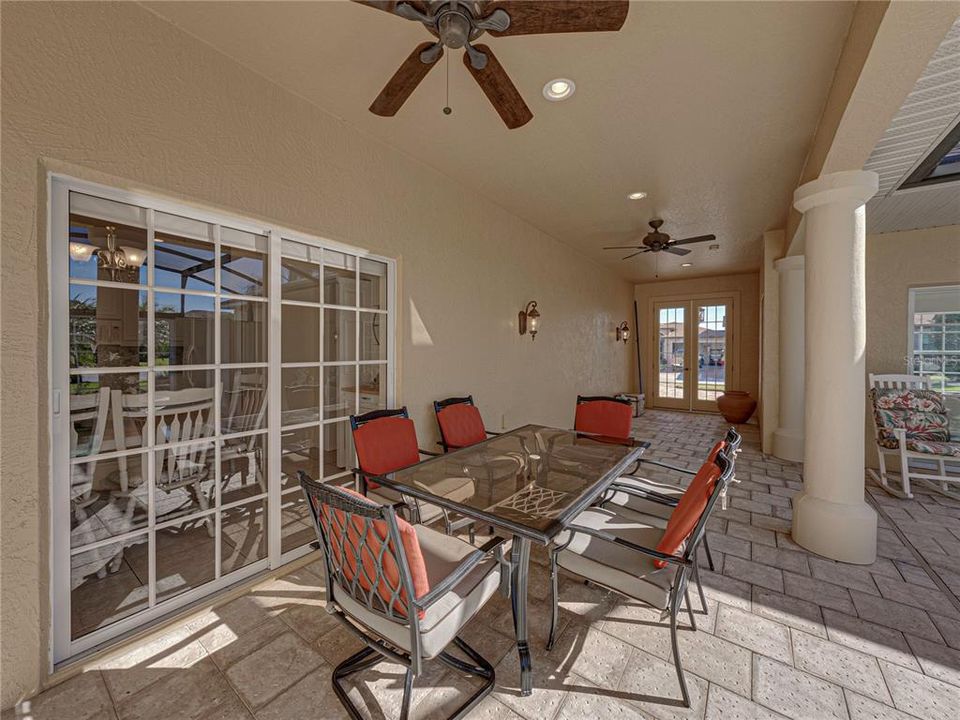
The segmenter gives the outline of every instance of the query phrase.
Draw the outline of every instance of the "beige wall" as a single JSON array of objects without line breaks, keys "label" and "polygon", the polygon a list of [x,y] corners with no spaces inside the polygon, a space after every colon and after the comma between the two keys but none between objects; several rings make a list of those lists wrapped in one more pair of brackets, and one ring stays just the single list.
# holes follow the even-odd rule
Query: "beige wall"
[{"label": "beige wall", "polygon": [[[867,237],[866,254],[866,373],[901,373],[907,371],[908,295],[909,288],[921,286],[960,283],[960,225],[930,229],[871,235]],[[866,414],[867,430],[867,463],[876,468],[876,453],[872,426],[868,407]]]},{"label": "beige wall", "polygon": [[673,299],[713,293],[735,293],[739,306],[736,327],[740,329],[733,342],[737,343],[738,361],[736,367],[731,370],[731,382],[750,393],[756,400],[759,396],[760,322],[759,304],[760,296],[759,275],[755,273],[739,274],[648,283],[635,286],[635,294],[639,315],[644,382],[648,405],[652,397],[650,381],[653,376],[655,358],[651,356],[653,344],[653,303],[661,299]]},{"label": "beige wall", "polygon": [[[294,227],[400,258],[400,399],[410,407],[425,446],[435,434],[429,401],[456,393],[473,392],[491,428],[533,421],[569,426],[576,394],[632,389],[633,344],[614,343],[614,326],[632,316],[633,288],[576,252],[440,174],[262,79],[134,4],[3,3],[2,34],[2,327],[2,698],[3,708],[44,682],[47,662],[48,472],[46,352],[47,312],[44,177],[49,169],[132,188],[143,188]],[[540,302],[542,330],[535,343],[516,334],[517,312],[531,298]]]}]

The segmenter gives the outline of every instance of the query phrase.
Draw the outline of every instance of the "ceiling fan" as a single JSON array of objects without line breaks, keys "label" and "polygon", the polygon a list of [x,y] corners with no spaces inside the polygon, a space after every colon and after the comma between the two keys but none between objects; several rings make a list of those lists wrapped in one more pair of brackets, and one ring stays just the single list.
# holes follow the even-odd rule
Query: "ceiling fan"
[{"label": "ceiling fan", "polygon": [[463,62],[509,129],[521,127],[532,118],[532,114],[515,86],[488,46],[472,44],[486,31],[495,36],[607,31],[618,31],[625,21],[629,7],[628,0],[410,0],[400,2],[388,0],[353,0],[358,3],[411,20],[421,22],[437,40],[418,45],[391,78],[369,108],[374,114],[393,117],[447,48],[465,48]]},{"label": "ceiling fan", "polygon": [[605,250],[618,249],[633,249],[638,251],[623,258],[625,260],[646,252],[659,252],[664,251],[680,256],[688,255],[691,250],[679,246],[715,240],[716,236],[712,234],[697,236],[675,241],[670,241],[670,235],[659,231],[663,223],[663,219],[653,219],[648,222],[652,230],[641,240],[642,245],[632,246],[616,246],[604,247]]}]

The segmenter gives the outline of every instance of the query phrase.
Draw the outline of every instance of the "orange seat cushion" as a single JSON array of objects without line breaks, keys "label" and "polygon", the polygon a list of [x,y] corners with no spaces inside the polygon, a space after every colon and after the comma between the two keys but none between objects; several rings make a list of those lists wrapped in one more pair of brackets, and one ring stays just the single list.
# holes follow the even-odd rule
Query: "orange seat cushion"
[{"label": "orange seat cushion", "polygon": [[[721,474],[720,467],[709,461],[702,466],[680,499],[669,519],[663,535],[656,548],[660,552],[673,555],[679,550],[695,528],[701,517],[714,490],[717,481]],[[654,560],[655,567],[662,568],[666,566],[666,561]]]},{"label": "orange seat cushion", "polygon": [[[340,568],[346,581],[352,582],[358,573],[358,566],[362,567],[356,582],[364,591],[369,592],[377,575],[377,558],[381,558],[383,571],[377,584],[376,591],[386,607],[400,586],[397,549],[389,546],[381,555],[382,546],[388,542],[388,530],[385,520],[375,520],[368,522],[366,518],[354,515],[348,521],[346,512],[323,504],[317,514],[331,543],[331,551],[335,565]],[[421,598],[430,591],[429,580],[418,537],[413,526],[397,515],[396,520],[412,581],[415,598]],[[393,607],[394,611],[405,617],[410,612],[406,591],[401,589],[397,595]],[[332,486],[334,490],[359,500],[371,507],[379,507],[376,503],[348,488]],[[361,547],[361,539],[366,525],[366,543]],[[422,618],[425,612],[419,609],[418,614]]]},{"label": "orange seat cushion", "polygon": [[[368,422],[352,431],[360,469],[369,474],[382,475],[418,463],[420,458],[414,422],[410,418],[394,417],[385,417]],[[377,487],[377,483],[369,483],[369,487],[373,488]]]},{"label": "orange seat cushion", "polygon": [[458,403],[442,408],[437,414],[437,419],[445,444],[450,448],[463,448],[481,442],[486,439],[486,432],[480,412],[476,407],[467,403]]},{"label": "orange seat cushion", "polygon": [[590,433],[621,439],[630,439],[632,412],[631,405],[607,400],[593,400],[578,404],[576,408],[575,423],[575,431]]}]

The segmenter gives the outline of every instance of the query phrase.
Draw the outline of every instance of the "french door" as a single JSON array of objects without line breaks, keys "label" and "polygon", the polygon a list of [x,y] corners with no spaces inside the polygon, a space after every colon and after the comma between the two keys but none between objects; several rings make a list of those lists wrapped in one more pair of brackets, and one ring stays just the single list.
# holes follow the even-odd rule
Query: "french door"
[{"label": "french door", "polygon": [[252,575],[306,554],[315,535],[295,471],[333,482],[346,482],[355,463],[347,416],[394,403],[394,261],[343,246],[241,218],[210,213],[159,198],[53,176],[50,180],[51,387],[52,449],[52,662],[58,663],[103,644]]},{"label": "french door", "polygon": [[695,299],[663,300],[653,302],[653,344],[651,348],[653,377],[651,397],[653,406],[686,410],[716,411],[716,399],[727,387],[734,368],[735,345],[733,341],[734,297],[710,297]]}]

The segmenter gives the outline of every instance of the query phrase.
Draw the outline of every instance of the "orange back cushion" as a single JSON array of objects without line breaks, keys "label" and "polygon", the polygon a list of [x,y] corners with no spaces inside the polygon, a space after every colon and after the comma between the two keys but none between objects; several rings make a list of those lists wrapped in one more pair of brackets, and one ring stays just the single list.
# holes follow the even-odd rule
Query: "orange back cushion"
[{"label": "orange back cushion", "polygon": [[437,414],[437,420],[446,445],[451,448],[460,448],[475,444],[486,439],[486,432],[480,412],[476,407],[467,403],[458,403],[442,408]]},{"label": "orange back cushion", "polygon": [[[355,581],[366,593],[371,590],[373,580],[377,578],[376,564],[379,557],[383,570],[378,580],[376,591],[386,606],[400,585],[400,576],[396,548],[389,547],[381,554],[382,546],[389,541],[386,521],[378,520],[368,523],[366,518],[352,516],[348,521],[346,512],[323,505],[317,513],[332,546],[331,550],[335,564],[340,567],[345,579],[349,582]],[[429,592],[430,587],[424,559],[415,530],[408,522],[398,516],[396,519],[416,598],[420,598]],[[394,602],[393,609],[402,616],[408,616],[409,605],[406,591],[401,589]],[[348,488],[332,487],[337,491],[360,500],[371,507],[378,507],[376,503]],[[360,548],[365,523],[367,527],[365,544]],[[418,614],[422,618],[425,612],[419,609]]]},{"label": "orange back cushion", "polygon": [[[381,475],[418,463],[419,455],[415,426],[411,419],[399,417],[385,417],[368,422],[352,431],[360,469],[370,474]],[[369,488],[377,487],[377,483],[370,483]]]},{"label": "orange back cushion", "polygon": [[626,439],[630,437],[632,414],[631,405],[607,400],[594,400],[577,404],[575,422],[575,430],[582,432],[597,434],[615,438]]},{"label": "orange back cushion", "polygon": [[[721,473],[720,468],[711,461],[701,467],[676,506],[668,521],[664,534],[656,548],[660,553],[675,554],[694,530],[704,511]],[[654,560],[655,567],[661,568],[666,566],[666,561]]]},{"label": "orange back cushion", "polygon": [[725,449],[727,444],[725,440],[720,440],[714,445],[709,454],[707,462],[712,463],[716,463],[718,454]]}]

